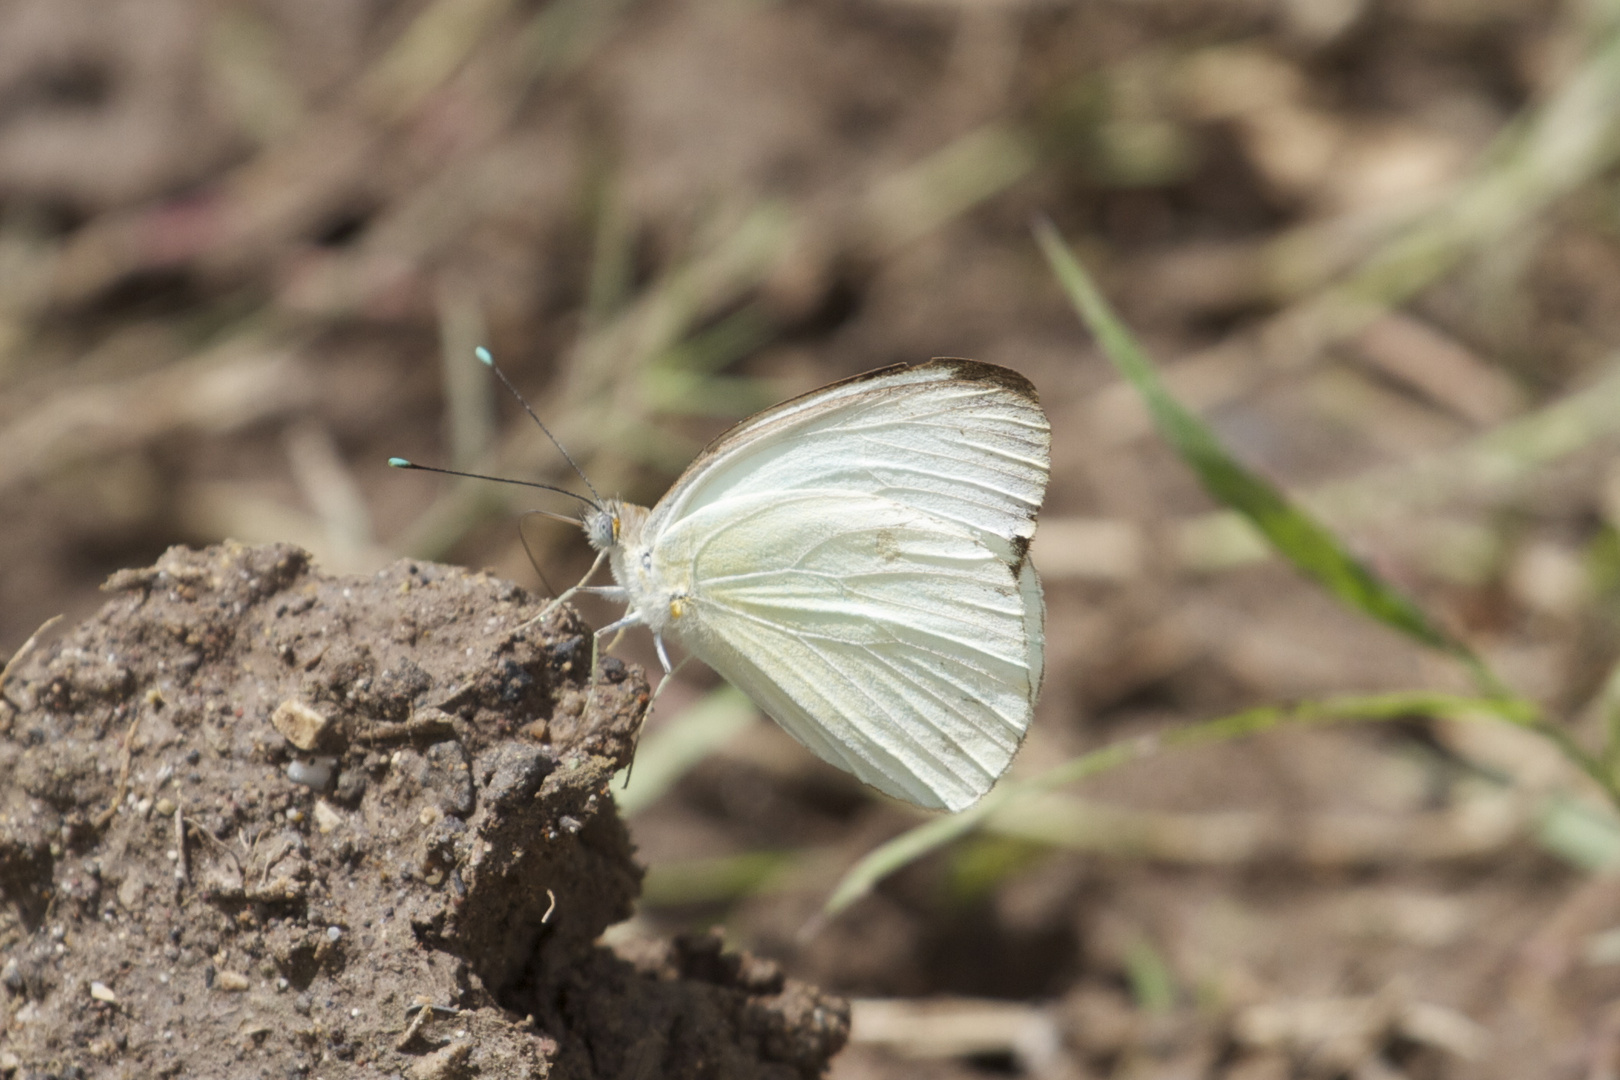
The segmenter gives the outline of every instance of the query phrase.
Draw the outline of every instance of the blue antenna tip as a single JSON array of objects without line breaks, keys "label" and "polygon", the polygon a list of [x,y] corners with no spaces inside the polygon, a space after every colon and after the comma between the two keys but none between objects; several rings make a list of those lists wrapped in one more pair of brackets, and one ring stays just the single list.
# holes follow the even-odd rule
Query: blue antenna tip
[{"label": "blue antenna tip", "polygon": [[485,365],[493,367],[493,357],[489,350],[483,346],[477,346],[474,351],[477,358]]},{"label": "blue antenna tip", "polygon": [[400,468],[410,468],[412,463],[407,459],[400,457],[390,457],[387,462],[391,467]]}]

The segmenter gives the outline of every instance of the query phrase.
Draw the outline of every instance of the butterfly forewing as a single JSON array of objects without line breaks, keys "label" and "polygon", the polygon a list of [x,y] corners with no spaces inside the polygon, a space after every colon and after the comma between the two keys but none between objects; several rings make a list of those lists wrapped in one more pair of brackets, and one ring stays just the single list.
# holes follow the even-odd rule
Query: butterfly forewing
[{"label": "butterfly forewing", "polygon": [[972,529],[997,550],[1012,545],[1020,555],[1034,528],[1048,477],[1049,428],[1029,383],[1009,370],[965,360],[942,360],[912,368],[888,369],[839,383],[757,414],[723,435],[694,462],[655,509],[648,527],[654,532],[716,500],[759,492],[842,490],[882,496]]}]

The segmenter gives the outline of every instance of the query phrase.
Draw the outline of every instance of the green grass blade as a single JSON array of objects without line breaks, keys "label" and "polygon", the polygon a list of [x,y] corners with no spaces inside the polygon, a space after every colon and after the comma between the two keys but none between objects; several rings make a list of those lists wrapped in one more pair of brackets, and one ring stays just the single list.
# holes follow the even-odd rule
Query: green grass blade
[{"label": "green grass blade", "polygon": [[1139,936],[1128,944],[1124,958],[1127,980],[1138,1008],[1147,1013],[1168,1014],[1174,1009],[1177,997],[1174,975],[1162,954],[1147,938]]},{"label": "green grass blade", "polygon": [[1207,426],[1169,394],[1140,345],[1107,303],[1085,270],[1049,223],[1042,221],[1035,226],[1037,240],[1074,306],[1115,367],[1140,393],[1159,431],[1197,475],[1211,495],[1249,520],[1284,557],[1346,604],[1419,641],[1463,659],[1492,693],[1498,688],[1469,649],[1437,628],[1411,600],[1377,576],[1345,550],[1336,537],[1277,489],[1231,456]]},{"label": "green grass blade", "polygon": [[798,861],[798,853],[791,851],[752,851],[729,856],[649,865],[638,903],[643,908],[673,907],[685,905],[729,902],[772,889],[773,883],[784,882]]},{"label": "green grass blade", "polygon": [[1545,800],[1539,811],[1537,825],[1537,838],[1543,848],[1563,858],[1574,865],[1591,873],[1611,873],[1620,867],[1620,823],[1614,815],[1564,794],[1556,793]]},{"label": "green grass blade", "polygon": [[1160,734],[1117,742],[1072,759],[1037,776],[1021,781],[1003,782],[975,806],[960,813],[928,821],[875,848],[846,873],[823,906],[822,919],[831,918],[870,892],[881,880],[914,861],[972,832],[999,810],[1013,802],[1039,795],[1149,756],[1167,747],[1224,741],[1256,734],[1284,724],[1325,723],[1364,720],[1390,720],[1414,716],[1485,717],[1533,727],[1536,717],[1533,707],[1524,702],[1494,698],[1473,698],[1430,692],[1414,692],[1340,697],[1288,706],[1269,706],[1249,710]]}]

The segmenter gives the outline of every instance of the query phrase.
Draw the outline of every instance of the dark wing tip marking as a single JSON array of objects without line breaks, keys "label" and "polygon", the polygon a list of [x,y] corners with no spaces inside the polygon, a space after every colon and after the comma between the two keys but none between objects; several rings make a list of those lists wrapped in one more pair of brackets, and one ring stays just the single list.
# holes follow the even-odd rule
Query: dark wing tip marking
[{"label": "dark wing tip marking", "polygon": [[948,368],[954,377],[960,380],[1007,390],[1027,399],[1038,406],[1039,402],[1037,391],[1033,384],[1020,373],[1009,368],[965,358],[955,357],[937,357],[922,365],[918,365],[919,369],[937,366]]}]

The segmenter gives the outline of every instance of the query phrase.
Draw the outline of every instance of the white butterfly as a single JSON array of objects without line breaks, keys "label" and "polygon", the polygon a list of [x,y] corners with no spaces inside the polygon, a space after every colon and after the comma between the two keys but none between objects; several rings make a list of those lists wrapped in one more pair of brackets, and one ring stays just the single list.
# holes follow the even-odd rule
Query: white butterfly
[{"label": "white butterfly", "polygon": [[1006,770],[1031,721],[1043,671],[1044,599],[1028,550],[1049,475],[1049,426],[1030,383],[1012,370],[967,360],[941,359],[917,366],[888,367],[818,389],[743,420],[708,446],[651,510],[611,499],[585,511],[580,521],[590,542],[609,561],[617,586],[594,590],[628,606],[625,617],[602,632],[638,625],[651,628],[667,670],[665,639],[673,640],[727,678],[812,752],[887,794],[924,807],[960,810],[980,799]]}]

